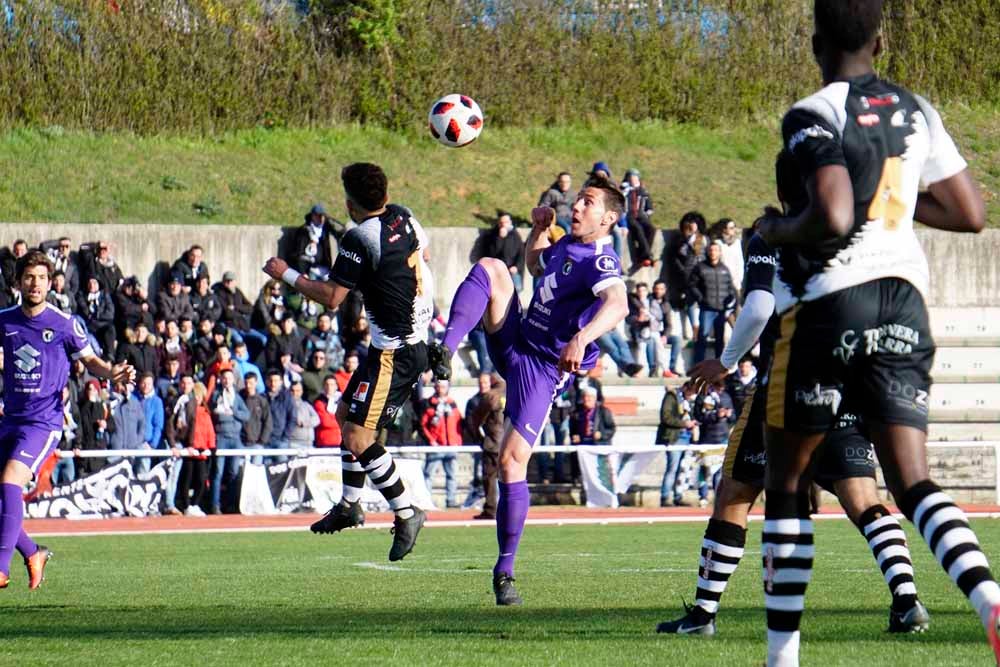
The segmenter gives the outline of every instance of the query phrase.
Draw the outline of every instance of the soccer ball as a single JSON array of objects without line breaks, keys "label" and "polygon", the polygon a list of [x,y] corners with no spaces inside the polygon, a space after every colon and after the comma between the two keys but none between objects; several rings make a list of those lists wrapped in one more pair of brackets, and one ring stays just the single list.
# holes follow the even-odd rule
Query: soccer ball
[{"label": "soccer ball", "polygon": [[474,141],[481,133],[483,126],[483,114],[478,104],[468,96],[457,94],[449,94],[439,99],[432,105],[429,115],[429,125],[432,136],[441,143],[449,147],[462,147]]}]

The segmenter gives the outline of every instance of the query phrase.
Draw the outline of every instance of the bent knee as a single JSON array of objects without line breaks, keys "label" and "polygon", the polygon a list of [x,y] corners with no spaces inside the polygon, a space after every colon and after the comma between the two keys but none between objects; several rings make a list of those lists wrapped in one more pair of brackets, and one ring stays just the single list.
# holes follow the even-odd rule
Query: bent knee
[{"label": "bent knee", "polygon": [[504,262],[495,258],[483,258],[478,261],[478,265],[486,271],[490,278],[494,289],[504,289],[508,287],[513,291],[513,281],[510,275],[510,271]]}]

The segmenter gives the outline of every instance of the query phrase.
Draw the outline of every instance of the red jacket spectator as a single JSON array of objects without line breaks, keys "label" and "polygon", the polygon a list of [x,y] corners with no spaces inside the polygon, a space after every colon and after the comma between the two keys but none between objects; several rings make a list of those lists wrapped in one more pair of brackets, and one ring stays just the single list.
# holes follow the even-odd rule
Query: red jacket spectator
[{"label": "red jacket spectator", "polygon": [[208,451],[216,449],[216,439],[215,430],[209,410],[203,403],[196,406],[195,417],[195,422],[193,432],[191,439],[191,447],[204,452],[198,459],[204,460],[208,458]]},{"label": "red jacket spectator", "polygon": [[[434,395],[428,401],[428,406],[421,419],[421,430],[429,444],[437,446],[456,446],[462,444],[460,429],[461,416],[456,403],[449,395]],[[444,383],[439,382],[438,392],[441,393],[440,385]]]},{"label": "red jacket spectator", "polygon": [[329,411],[328,406],[329,401],[327,397],[321,396],[314,401],[313,406],[320,419],[320,424],[316,429],[316,436],[314,444],[317,447],[335,447],[340,446],[342,439],[341,430],[334,413]]}]

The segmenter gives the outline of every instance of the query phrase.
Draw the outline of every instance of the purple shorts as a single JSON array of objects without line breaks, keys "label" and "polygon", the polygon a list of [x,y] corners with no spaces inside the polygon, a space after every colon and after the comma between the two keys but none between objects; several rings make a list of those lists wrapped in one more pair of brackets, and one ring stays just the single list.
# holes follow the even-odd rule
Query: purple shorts
[{"label": "purple shorts", "polygon": [[554,399],[570,376],[559,370],[554,362],[544,359],[521,339],[520,334],[522,312],[520,304],[515,294],[512,307],[502,327],[497,331],[487,335],[488,352],[497,372],[506,380],[506,401],[505,416],[510,419],[513,426],[532,447],[536,444],[541,433],[548,422],[548,415]]},{"label": "purple shorts", "polygon": [[0,465],[5,466],[9,460],[18,460],[29,468],[33,474],[37,473],[38,469],[58,445],[62,432],[60,428],[55,430],[48,426],[35,424],[17,425],[6,422],[0,428]]}]

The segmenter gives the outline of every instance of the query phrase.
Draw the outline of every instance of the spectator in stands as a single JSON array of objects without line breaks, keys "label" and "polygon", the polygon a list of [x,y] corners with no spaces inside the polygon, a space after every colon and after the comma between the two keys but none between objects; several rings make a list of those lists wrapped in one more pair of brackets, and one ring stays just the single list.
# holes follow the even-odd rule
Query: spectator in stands
[{"label": "spectator in stands", "polygon": [[221,285],[217,288],[216,293],[222,308],[221,322],[231,329],[235,330],[243,334],[250,331],[250,316],[253,311],[253,306],[237,285],[236,274],[231,271],[225,271],[223,275]]},{"label": "spectator in stands", "polygon": [[167,358],[172,357],[178,360],[181,372],[190,373],[193,369],[193,357],[190,347],[181,334],[177,322],[173,320],[169,320],[165,323],[163,336],[159,341],[157,349],[158,357],[158,367],[163,368]]},{"label": "spectator in stands", "polygon": [[[663,445],[683,446],[691,443],[693,434],[697,424],[692,418],[692,401],[698,396],[694,384],[690,382],[676,388],[666,387],[660,410],[660,420],[656,435],[656,444]],[[686,451],[667,451],[665,469],[661,484],[660,507],[669,507],[672,499],[674,506],[684,505],[679,482],[679,474]]]},{"label": "spectator in stands", "polygon": [[356,352],[349,352],[345,354],[342,368],[334,374],[339,388],[341,392],[345,391],[351,376],[357,369],[359,365],[359,359]]},{"label": "spectator in stands", "polygon": [[315,350],[321,350],[325,353],[326,363],[326,369],[332,372],[343,365],[344,351],[339,336],[333,328],[334,319],[329,312],[324,312],[318,317],[316,326],[306,339],[306,352],[311,355]]},{"label": "spectator in stands", "polygon": [[287,310],[282,283],[276,280],[270,280],[265,283],[257,297],[251,319],[251,325],[255,330],[269,334],[276,331],[279,323],[283,320]]},{"label": "spectator in stands", "polygon": [[[68,452],[77,448],[78,433],[81,418],[78,405],[73,401],[69,384],[62,389],[63,418],[62,433],[58,448],[62,452]],[[76,462],[74,458],[59,458],[51,474],[51,482],[53,486],[73,482],[76,478]]]},{"label": "spectator in stands", "polygon": [[540,197],[538,206],[546,206],[552,208],[556,211],[556,223],[565,233],[569,232],[572,219],[572,207],[574,200],[574,195],[571,191],[572,185],[572,175],[567,172],[561,172],[554,183]]},{"label": "spectator in stands", "polygon": [[714,242],[708,247],[706,260],[696,266],[691,278],[689,289],[699,308],[699,332],[695,347],[694,364],[705,359],[708,337],[713,334],[715,358],[720,357],[725,345],[724,334],[726,319],[726,311],[734,306],[736,295],[736,289],[728,269],[721,262],[722,242]]},{"label": "spectator in stands", "polygon": [[203,383],[195,383],[185,407],[185,418],[186,426],[184,443],[187,449],[188,458],[184,460],[177,489],[176,508],[187,516],[205,516],[201,506],[209,470],[208,458],[211,452],[216,449],[216,436],[210,411],[207,406],[207,391]]},{"label": "spectator in stands", "polygon": [[287,300],[288,306],[294,315],[297,324],[302,330],[307,332],[312,330],[317,324],[317,320],[323,309],[318,303],[302,296],[296,292],[289,294]]},{"label": "spectator in stands", "polygon": [[125,361],[135,368],[139,375],[147,373],[153,374],[157,371],[159,358],[156,338],[150,334],[145,322],[140,321],[133,330],[126,330],[125,335],[125,343],[119,346],[116,358],[117,363]]},{"label": "spectator in stands", "polygon": [[475,257],[476,261],[483,258],[494,258],[504,262],[513,279],[515,290],[520,291],[523,286],[523,272],[524,257],[523,253],[524,243],[522,238],[514,227],[513,221],[509,213],[503,212],[498,215],[495,226],[484,234]]},{"label": "spectator in stands", "polygon": [[116,294],[119,288],[124,281],[124,275],[110,251],[110,245],[104,241],[99,241],[97,245],[96,256],[93,257],[92,264],[88,272],[88,277],[96,277],[104,290],[111,294]]},{"label": "spectator in stands", "polygon": [[737,368],[737,372],[726,376],[726,390],[732,399],[734,413],[737,417],[742,414],[743,406],[750,396],[756,383],[757,370],[751,358],[748,356],[741,359]]},{"label": "spectator in stands", "polygon": [[742,245],[739,232],[735,222],[729,218],[721,218],[713,227],[709,234],[711,240],[721,242],[721,262],[729,271],[738,294],[742,287],[745,268],[745,264]]},{"label": "spectator in stands", "polygon": [[326,366],[326,354],[321,350],[316,350],[312,352],[307,365],[301,374],[301,380],[303,387],[303,392],[305,400],[309,402],[314,402],[324,391],[323,385],[325,377],[328,373]]},{"label": "spectator in stands", "polygon": [[465,414],[470,423],[470,430],[482,432],[482,475],[483,491],[485,498],[482,512],[473,518],[477,519],[494,520],[496,516],[498,498],[499,464],[499,451],[504,427],[505,383],[499,376],[495,375],[490,378],[491,385],[488,392],[481,394],[481,399],[475,407],[474,412]]},{"label": "spectator in stands", "polygon": [[293,382],[301,382],[303,369],[300,365],[296,364],[289,353],[283,353],[279,360],[280,367],[283,373],[284,383],[286,387],[290,387]]},{"label": "spectator in stands", "polygon": [[489,355],[488,347],[485,330],[481,322],[469,332],[468,337],[469,343],[476,355],[477,369],[479,374],[489,374],[493,372],[494,368],[492,361]]},{"label": "spectator in stands", "polygon": [[[242,434],[243,425],[250,419],[249,410],[237,390],[235,374],[231,368],[220,371],[218,386],[211,395],[209,406],[212,415],[216,436],[216,444],[219,449],[243,449]],[[221,514],[224,507],[228,512],[234,509],[238,492],[236,484],[243,462],[243,457],[221,457],[215,456],[212,480],[211,505],[211,514]],[[225,499],[222,494],[224,487],[226,491]]]},{"label": "spectator in stands", "polygon": [[333,375],[328,374],[323,378],[322,393],[314,400],[313,407],[319,419],[319,424],[316,428],[315,447],[340,447],[342,436],[340,426],[336,418],[336,413],[342,395],[337,386],[337,382]]},{"label": "spectator in stands", "polygon": [[[549,415],[549,420],[541,435],[541,444],[548,446],[565,446],[570,444],[570,420],[574,411],[573,391],[572,382],[565,387],[555,396]],[[549,453],[540,452],[534,455],[538,468],[538,472],[541,483],[566,483],[566,478],[565,462],[567,458],[563,452]]]},{"label": "spectator in stands", "polygon": [[334,227],[321,203],[315,204],[306,215],[304,224],[296,229],[293,236],[290,250],[289,265],[312,280],[326,280],[334,260],[331,241],[344,232]]},{"label": "spectator in stands", "polygon": [[62,272],[56,271],[52,276],[51,287],[46,299],[51,304],[64,313],[73,315],[76,303],[74,297],[69,294],[66,289],[66,281],[65,276]]},{"label": "spectator in stands", "polygon": [[216,352],[212,361],[205,370],[204,375],[206,388],[211,397],[215,394],[216,386],[223,373],[228,371],[235,372],[235,365],[233,361],[230,349],[223,343],[216,343]]},{"label": "spectator in stands", "polygon": [[190,318],[184,318],[179,321],[179,330],[181,338],[190,346],[194,339],[195,338],[196,330],[194,323]]},{"label": "spectator in stands", "polygon": [[180,276],[183,282],[183,287],[184,291],[189,293],[193,290],[198,279],[202,276],[208,277],[209,271],[207,264],[203,260],[203,249],[200,245],[194,244],[171,266],[171,272]]},{"label": "spectator in stands", "polygon": [[[162,365],[160,373],[156,380],[156,392],[166,407],[170,393],[178,394],[182,373],[180,359],[176,356],[167,355]],[[189,370],[186,374],[190,374]]]},{"label": "spectator in stands", "polygon": [[688,292],[692,273],[701,259],[704,247],[704,238],[698,231],[705,223],[704,217],[698,211],[691,211],[684,214],[679,223],[678,233],[673,235],[665,248],[661,278],[665,278],[668,288],[668,297],[672,307],[679,320],[678,334],[690,340],[697,338],[698,330],[697,303]]},{"label": "spectator in stands", "polygon": [[[136,396],[145,416],[143,422],[144,426],[143,441],[140,448],[147,449],[160,449],[163,438],[165,415],[164,403],[157,394],[154,387],[154,376],[150,373],[144,373],[139,378],[139,382],[136,392]],[[150,459],[137,459],[138,469],[142,472],[148,472],[150,465]]]},{"label": "spectator in stands", "polygon": [[65,291],[74,300],[81,284],[81,273],[77,253],[72,251],[71,240],[66,237],[61,237],[54,244],[50,241],[41,243],[40,249],[45,252],[54,265],[54,271],[63,273],[65,277]]},{"label": "spectator in stands", "polygon": [[[71,362],[70,372],[67,384],[70,390],[72,402],[79,407],[79,403],[86,394],[86,386],[89,381],[94,379],[80,359],[76,359]],[[0,347],[0,371],[3,367],[3,358],[2,347]]]},{"label": "spectator in stands", "polygon": [[[651,298],[651,316],[660,323],[659,338],[659,348],[662,352],[660,365],[666,368],[663,373],[664,377],[672,378],[677,376],[677,362],[680,355],[681,343],[680,338],[672,329],[672,309],[668,297],[668,291],[666,283],[660,279],[654,283]],[[668,362],[662,358],[668,345],[670,349]]]},{"label": "spectator in stands", "polygon": [[[474,424],[472,418],[479,404],[491,387],[491,379],[490,374],[480,373],[477,378],[478,386],[478,392],[467,401],[464,412],[465,416],[461,423],[461,434],[464,445],[482,444],[483,434],[478,424]],[[481,479],[482,455],[478,452],[472,456],[472,466],[473,476],[469,495],[463,504],[463,507],[469,507],[483,497]]]},{"label": "spectator in stands", "polygon": [[597,403],[598,391],[593,387],[585,387],[581,392],[582,401],[580,406],[575,410],[570,420],[570,435],[572,444],[593,445],[611,445],[617,427],[609,409]]},{"label": "spectator in stands", "polygon": [[222,306],[216,294],[210,290],[210,277],[206,274],[200,274],[196,280],[194,288],[189,292],[189,298],[194,311],[193,324],[199,324],[202,319],[209,319],[214,323],[219,321],[222,314]]},{"label": "spectator in stands", "polygon": [[16,284],[15,275],[15,270],[16,260],[27,253],[27,243],[22,239],[16,239],[12,245],[9,253],[4,251],[2,260],[0,260],[0,271],[7,286],[12,287]]},{"label": "spectator in stands", "polygon": [[[110,440],[114,427],[108,407],[102,396],[99,382],[95,379],[90,381],[87,385],[85,394],[80,405],[80,426],[77,450],[104,450],[110,448]],[[99,471],[106,464],[106,459],[102,457],[78,458],[77,476],[84,476]]]},{"label": "spectator in stands", "polygon": [[145,293],[138,280],[134,275],[122,281],[121,286],[115,294],[115,320],[116,330],[119,342],[124,340],[126,329],[135,329],[139,322],[145,323],[147,330],[152,329],[154,324],[150,306],[145,297]]},{"label": "spectator in stands", "polygon": [[[707,445],[719,444],[723,446],[727,443],[730,429],[737,419],[732,400],[721,382],[710,387],[705,394],[699,397],[696,410],[699,424],[699,435],[698,444]],[[712,464],[712,458],[704,452],[700,452],[698,458],[698,486],[699,504],[702,508],[708,505],[709,489],[717,486]]]},{"label": "spectator in stands", "polygon": [[625,375],[631,377],[637,376],[642,370],[642,366],[636,363],[625,337],[617,329],[613,329],[597,339],[598,346],[602,352],[608,354],[617,366],[619,376]]},{"label": "spectator in stands", "polygon": [[[284,386],[284,373],[280,370],[270,368],[267,372],[267,392],[266,396],[271,410],[272,423],[271,440],[268,448],[277,449],[288,449],[291,429],[295,427],[297,412],[290,393]],[[277,462],[283,461],[285,457],[272,457],[272,461]]]},{"label": "spectator in stands", "polygon": [[[421,418],[421,431],[428,444],[432,447],[440,448],[462,445],[460,429],[461,416],[456,402],[449,395],[450,383],[445,380],[438,380],[435,384],[435,394],[428,399],[426,408]],[[432,489],[433,476],[439,463],[443,466],[446,479],[446,508],[459,507],[456,499],[457,479],[455,472],[456,454],[440,451],[426,454],[424,469],[424,477],[428,489]]]},{"label": "spectator in stands", "polygon": [[651,221],[651,217],[654,211],[652,201],[640,179],[640,172],[633,168],[626,171],[622,191],[625,197],[626,204],[624,217],[627,225],[630,256],[632,265],[630,273],[635,273],[639,268],[653,266],[652,246],[656,231]]},{"label": "spectator in stands", "polygon": [[[142,405],[134,395],[135,386],[131,383],[120,382],[115,385],[109,401],[109,407],[114,424],[110,439],[110,449],[119,450],[143,449],[145,430],[145,417]],[[148,470],[149,460],[144,458],[144,464],[133,460],[133,470],[141,466]],[[108,463],[115,463],[122,459],[118,457],[108,458]]]},{"label": "spectator in stands", "polygon": [[204,370],[214,359],[217,346],[213,335],[214,323],[211,319],[203,318],[198,323],[197,332],[190,346],[192,352],[195,372],[199,375],[203,373]]},{"label": "spectator in stands", "polygon": [[165,405],[166,421],[164,432],[174,460],[164,493],[164,515],[178,515],[182,513],[176,506],[176,500],[180,479],[184,464],[180,457],[186,452],[188,439],[195,414],[195,404],[193,400],[194,378],[189,374],[183,374],[178,385],[179,392],[169,392]]},{"label": "spectator in stands", "polygon": [[663,326],[663,313],[659,304],[652,301],[647,283],[637,283],[634,292],[629,295],[629,314],[625,320],[630,334],[631,341],[640,357],[645,356],[649,377],[656,377],[658,373],[657,347]]},{"label": "spectator in stands", "polygon": [[315,441],[315,430],[320,423],[320,419],[312,405],[303,399],[303,387],[301,382],[293,382],[289,390],[291,397],[292,410],[291,417],[291,427],[288,432],[289,444],[292,448],[311,448]]},{"label": "spectator in stands", "polygon": [[263,383],[263,374],[258,366],[249,360],[249,354],[246,342],[238,342],[234,344],[233,355],[234,370],[236,371],[237,379],[241,386],[248,375],[256,375],[259,383]]},{"label": "spectator in stands", "polygon": [[195,319],[196,315],[190,295],[182,291],[182,280],[180,276],[172,273],[168,279],[165,289],[158,296],[158,302],[157,313],[167,321],[172,320],[179,322],[183,318]]},{"label": "spectator in stands", "polygon": [[92,332],[97,338],[102,347],[105,358],[113,358],[115,338],[115,306],[109,293],[103,289],[99,280],[93,277],[88,279],[86,291],[80,294],[78,298],[77,311],[83,317],[88,331]]},{"label": "spectator in stands", "polygon": [[212,328],[212,338],[215,345],[224,345],[232,350],[235,344],[243,340],[241,335],[235,330],[230,328],[222,322],[216,322]]},{"label": "spectator in stands", "polygon": [[292,362],[300,367],[303,363],[304,349],[303,341],[292,313],[286,312],[280,324],[280,331],[270,336],[265,350],[266,364],[270,367],[281,367],[281,356],[285,354],[290,355]]},{"label": "spectator in stands", "polygon": [[[244,386],[240,393],[249,415],[247,419],[242,426],[241,436],[244,447],[252,449],[261,449],[269,446],[273,426],[270,406],[265,396],[258,392],[258,388],[262,381],[257,374],[249,373],[245,376]],[[258,464],[262,461],[257,457],[252,461]]]}]

